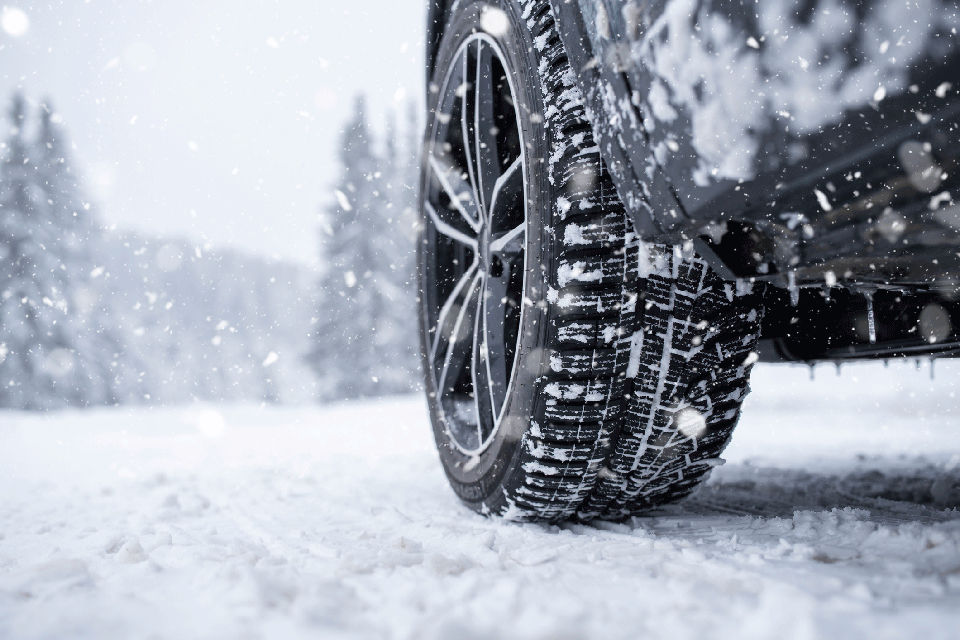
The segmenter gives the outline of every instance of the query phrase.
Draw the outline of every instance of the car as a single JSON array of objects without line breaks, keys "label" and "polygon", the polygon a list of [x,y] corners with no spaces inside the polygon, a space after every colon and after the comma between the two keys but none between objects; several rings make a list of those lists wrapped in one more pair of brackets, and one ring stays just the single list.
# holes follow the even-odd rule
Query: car
[{"label": "car", "polygon": [[621,520],[689,495],[717,464],[739,418],[754,363],[956,356],[960,282],[960,92],[960,7],[954,1],[830,0],[430,0],[427,24],[427,114],[420,188],[419,311],[424,382],[440,460],[456,496],[478,512],[524,521]]}]

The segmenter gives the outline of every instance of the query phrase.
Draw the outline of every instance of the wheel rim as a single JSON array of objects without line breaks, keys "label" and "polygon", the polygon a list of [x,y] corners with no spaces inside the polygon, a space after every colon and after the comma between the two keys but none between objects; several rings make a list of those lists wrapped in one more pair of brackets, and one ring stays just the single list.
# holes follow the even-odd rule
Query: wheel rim
[{"label": "wheel rim", "polygon": [[523,316],[526,266],[527,189],[524,150],[514,88],[502,51],[492,38],[478,32],[462,42],[439,90],[440,97],[427,147],[422,212],[425,242],[422,263],[427,360],[444,426],[453,445],[468,455],[477,455],[488,448],[500,428],[513,381]]}]

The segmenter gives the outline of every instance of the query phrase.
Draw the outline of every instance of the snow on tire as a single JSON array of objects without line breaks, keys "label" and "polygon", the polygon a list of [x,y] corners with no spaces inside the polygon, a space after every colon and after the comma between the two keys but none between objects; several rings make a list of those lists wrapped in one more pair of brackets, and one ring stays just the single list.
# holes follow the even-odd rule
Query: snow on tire
[{"label": "snow on tire", "polygon": [[[454,491],[467,504],[481,513],[538,521],[623,517],[686,493],[707,473],[729,436],[746,389],[747,356],[755,345],[759,314],[752,301],[718,279],[701,260],[668,247],[640,245],[596,147],[578,88],[546,0],[455,2],[441,42],[432,86],[437,97],[429,125],[422,194],[424,227],[420,255],[421,331],[428,398],[440,457]],[[500,246],[491,230],[499,213],[483,210],[482,182],[456,162],[473,166],[470,151],[496,145],[504,166],[511,154],[500,151],[500,138],[483,145],[470,120],[491,100],[470,97],[473,80],[510,93],[523,150],[525,208],[523,304],[508,379],[491,387],[488,325],[477,322],[472,360],[456,360],[475,372],[448,381],[449,354],[468,334],[443,315],[452,308],[467,309],[473,280],[488,288],[496,279],[487,247]],[[484,34],[484,14],[500,10],[510,28]],[[490,293],[480,293],[477,304],[489,317]],[[508,391],[500,404],[493,390],[505,386]],[[464,122],[459,132],[448,124],[459,117]],[[492,429],[482,426],[492,406]],[[467,220],[457,230],[457,214]]]},{"label": "snow on tire", "polygon": [[739,285],[721,280],[703,260],[676,247],[646,245],[642,270],[648,272],[643,282],[631,333],[620,340],[631,353],[627,374],[625,413],[596,485],[577,513],[581,519],[621,519],[658,505],[678,500],[692,491],[717,464],[739,418],[740,407],[749,389],[748,378],[755,359],[763,310],[760,294],[750,285]]}]

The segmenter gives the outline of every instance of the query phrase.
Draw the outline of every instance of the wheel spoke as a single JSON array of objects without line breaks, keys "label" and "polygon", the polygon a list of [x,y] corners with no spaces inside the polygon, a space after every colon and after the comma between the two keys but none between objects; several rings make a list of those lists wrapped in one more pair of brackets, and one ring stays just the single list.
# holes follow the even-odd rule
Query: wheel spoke
[{"label": "wheel spoke", "polygon": [[488,277],[484,296],[483,337],[486,347],[484,367],[488,383],[487,390],[493,416],[498,414],[503,405],[506,391],[506,382],[509,378],[506,362],[504,328],[506,317],[509,270],[505,270],[501,277]]},{"label": "wheel spoke", "polygon": [[424,207],[437,232],[451,239],[467,246],[476,251],[477,247],[477,239],[460,231],[440,218],[435,208],[429,201],[424,201]]},{"label": "wheel spoke", "polygon": [[453,290],[444,302],[439,311],[431,345],[431,360],[436,360],[438,350],[442,342],[446,340],[452,330],[452,323],[455,324],[457,316],[463,304],[464,297],[469,294],[469,289],[478,273],[478,264],[475,260],[461,276],[455,285]]},{"label": "wheel spoke", "polygon": [[508,257],[514,256],[524,249],[526,223],[522,223],[512,229],[500,235],[494,240],[490,241],[489,248],[491,253]]},{"label": "wheel spoke", "polygon": [[[488,299],[485,285],[478,299],[473,341],[472,374],[475,407],[477,418],[477,428],[478,442],[482,444],[494,428],[494,411],[492,403],[490,370],[487,364],[489,348],[486,341],[485,322],[485,311]],[[490,280],[488,277],[484,279],[484,285]]]},{"label": "wheel spoke", "polygon": [[492,190],[491,203],[489,208],[491,219],[502,219],[516,212],[516,208],[523,206],[523,181],[522,156],[514,160],[497,179]]},{"label": "wheel spoke", "polygon": [[475,231],[479,231],[481,218],[480,209],[473,190],[470,184],[464,177],[464,173],[452,163],[448,159],[431,154],[429,159],[430,165],[441,186],[449,198],[452,204],[471,228]]},{"label": "wheel spoke", "polygon": [[477,178],[477,185],[480,196],[481,204],[489,219],[493,197],[494,186],[500,174],[497,140],[497,129],[495,100],[498,94],[494,86],[493,69],[494,52],[490,46],[485,45],[482,40],[477,40],[476,75],[473,94],[474,101],[473,116],[474,152],[471,158]]},{"label": "wheel spoke", "polygon": [[[465,288],[465,294],[456,312],[456,317],[452,324],[448,323],[450,331],[446,332],[439,325],[437,331],[439,340],[435,343],[433,363],[437,371],[438,391],[442,396],[453,391],[467,366],[472,352],[472,342],[471,335],[474,329],[478,298],[482,289],[481,283],[482,275],[476,271]],[[436,356],[443,353],[443,359],[438,362]]]},{"label": "wheel spoke", "polygon": [[471,135],[473,128],[474,116],[471,109],[471,98],[477,85],[476,71],[478,67],[470,64],[470,56],[471,46],[464,48],[462,56],[462,73],[463,83],[461,87],[462,93],[461,98],[461,128],[462,140],[467,163],[467,171],[472,195],[477,205],[477,220],[482,224],[484,217],[482,200],[478,186],[478,177],[474,161],[475,149],[475,137]]}]

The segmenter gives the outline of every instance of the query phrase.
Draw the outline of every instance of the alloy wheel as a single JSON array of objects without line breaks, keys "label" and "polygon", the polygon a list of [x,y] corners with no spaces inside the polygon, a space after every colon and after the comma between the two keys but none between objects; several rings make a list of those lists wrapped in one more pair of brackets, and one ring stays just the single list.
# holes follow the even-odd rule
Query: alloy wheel
[{"label": "alloy wheel", "polygon": [[526,173],[522,135],[511,77],[498,44],[486,34],[474,33],[462,43],[438,91],[439,98],[427,145],[422,208],[425,241],[421,265],[425,300],[426,358],[439,400],[443,422],[455,446],[468,455],[478,455],[487,448],[498,431],[506,407],[515,370],[524,304],[527,217]]}]

